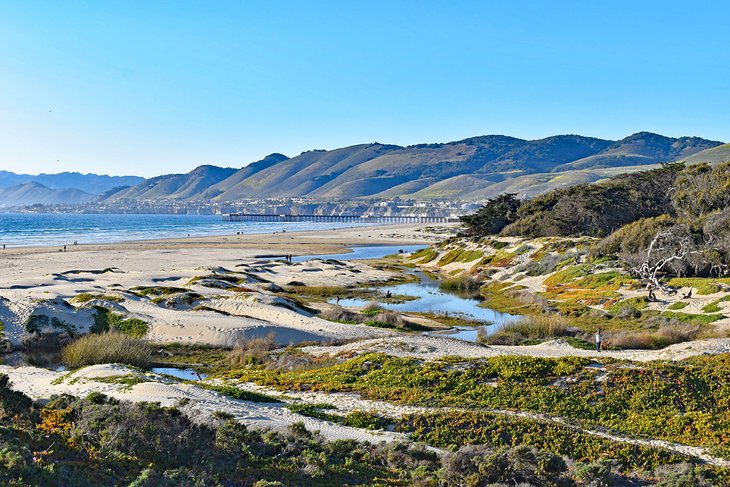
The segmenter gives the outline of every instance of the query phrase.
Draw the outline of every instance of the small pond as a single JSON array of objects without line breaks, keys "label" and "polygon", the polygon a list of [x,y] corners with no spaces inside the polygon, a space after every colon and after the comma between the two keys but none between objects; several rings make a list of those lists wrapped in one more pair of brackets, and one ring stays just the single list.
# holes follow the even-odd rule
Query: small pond
[{"label": "small pond", "polygon": [[33,366],[56,371],[65,371],[69,369],[62,363],[60,351],[27,351],[17,350],[6,354],[2,355],[2,364],[15,367],[22,366]]},{"label": "small pond", "polygon": [[378,259],[393,254],[397,254],[401,250],[405,253],[409,253],[417,251],[427,247],[426,245],[376,245],[372,246],[360,246],[352,247],[352,252],[335,254],[310,255],[294,256],[292,262],[302,262],[313,259],[357,260],[370,259]]},{"label": "small pond", "polygon": [[[491,333],[499,329],[506,323],[517,320],[520,316],[500,312],[482,306],[479,299],[461,296],[447,291],[442,291],[439,287],[439,280],[431,278],[422,272],[410,270],[411,274],[419,277],[419,281],[391,286],[385,286],[375,289],[384,294],[388,292],[395,296],[400,295],[414,296],[418,299],[397,303],[379,303],[386,309],[403,312],[419,312],[441,314],[482,322],[487,333]],[[428,334],[447,336],[468,341],[476,341],[478,327],[457,327],[456,330],[428,332]],[[339,305],[346,307],[362,307],[368,304],[368,300],[357,298],[349,298],[339,300]],[[330,299],[329,303],[336,304],[337,299]]]},{"label": "small pond", "polygon": [[194,381],[206,379],[208,375],[203,373],[198,373],[194,370],[190,368],[161,367],[160,367],[154,367],[150,369],[150,371],[157,374],[171,376],[183,380],[187,380]]},{"label": "small pond", "polygon": [[[66,371],[70,370],[66,366],[62,364],[61,357],[59,352],[33,352],[15,351],[8,354],[2,355],[2,363],[13,367],[24,366],[33,366],[56,371]],[[152,373],[168,375],[179,379],[195,381],[207,378],[208,374],[201,373],[199,374],[191,368],[163,367],[154,367],[149,369]]]}]

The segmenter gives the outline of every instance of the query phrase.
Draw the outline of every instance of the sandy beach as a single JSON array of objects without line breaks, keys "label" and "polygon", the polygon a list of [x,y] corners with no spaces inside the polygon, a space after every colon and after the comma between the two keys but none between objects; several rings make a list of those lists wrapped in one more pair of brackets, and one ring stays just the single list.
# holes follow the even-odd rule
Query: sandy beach
[{"label": "sandy beach", "polygon": [[[274,332],[282,345],[304,341],[337,340],[375,337],[389,334],[381,330],[364,326],[343,325],[322,320],[301,309],[296,309],[268,290],[295,281],[311,286],[335,285],[349,286],[386,281],[393,275],[355,262],[326,263],[319,261],[296,263],[274,262],[261,256],[346,253],[351,246],[427,244],[438,240],[440,235],[426,231],[419,225],[375,226],[321,232],[298,232],[257,235],[238,235],[156,241],[142,241],[117,244],[68,246],[66,253],[52,247],[7,249],[0,256],[0,263],[4,270],[0,283],[0,319],[5,325],[5,335],[16,348],[25,336],[24,324],[33,313],[57,318],[76,327],[79,332],[85,332],[93,320],[90,306],[101,305],[150,323],[149,339],[162,342],[179,342],[230,345],[237,339],[261,336]],[[172,302],[158,303],[129,291],[135,288],[156,286],[186,288],[204,298],[207,310],[194,310],[189,304]],[[82,307],[69,306],[67,301],[82,293],[114,295],[120,302],[91,302]],[[235,276],[248,292],[227,291],[226,282],[214,279],[224,275]],[[189,281],[206,276],[210,278],[193,285]]]},{"label": "sandy beach", "polygon": [[[67,246],[67,253],[123,250],[128,251],[153,250],[226,248],[251,251],[245,256],[253,256],[260,252],[269,254],[278,252],[299,255],[343,252],[350,247],[367,245],[426,244],[438,241],[451,229],[457,228],[458,224],[398,224],[371,226],[364,226],[326,230],[314,230],[291,232],[234,234],[215,236],[198,236],[153,240],[139,240],[107,244],[83,244]],[[28,247],[7,247],[0,256],[14,256],[34,254],[51,254],[60,250],[57,246],[32,246]]]},{"label": "sandy beach", "polygon": [[[148,340],[163,343],[171,342],[231,346],[238,340],[273,335],[281,346],[303,342],[351,343],[345,345],[309,347],[312,353],[362,353],[372,350],[430,358],[452,355],[471,357],[513,354],[541,356],[590,355],[590,351],[579,350],[557,341],[527,347],[493,346],[487,347],[450,338],[399,333],[385,329],[327,321],[277,293],[288,285],[353,287],[384,282],[394,278],[395,272],[375,268],[362,261],[326,261],[318,259],[290,263],[271,256],[346,253],[352,246],[428,244],[442,240],[454,231],[454,225],[387,225],[334,230],[128,242],[119,244],[70,246],[65,253],[51,247],[8,249],[0,253],[0,263],[4,270],[0,282],[0,320],[4,323],[4,335],[16,349],[28,334],[26,324],[31,315],[44,315],[71,325],[80,333],[85,333],[94,321],[94,306],[102,306],[126,316],[143,320],[149,324]],[[633,351],[611,352],[612,356],[634,360],[679,359],[695,354],[726,352],[730,344],[726,338],[682,344],[659,351]],[[74,298],[87,293],[94,298],[77,304]]]}]

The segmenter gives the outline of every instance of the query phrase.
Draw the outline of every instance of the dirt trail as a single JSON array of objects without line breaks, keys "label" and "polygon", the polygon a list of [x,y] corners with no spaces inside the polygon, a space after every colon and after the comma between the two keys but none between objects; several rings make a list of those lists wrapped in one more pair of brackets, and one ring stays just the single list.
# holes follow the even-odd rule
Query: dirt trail
[{"label": "dirt trail", "polygon": [[327,412],[340,415],[345,415],[354,411],[370,411],[391,417],[400,417],[410,414],[423,414],[448,411],[471,412],[476,411],[556,423],[578,432],[622,443],[658,448],[699,459],[705,463],[730,469],[730,460],[714,456],[702,447],[691,446],[659,439],[637,438],[619,434],[585,428],[571,423],[569,419],[561,417],[531,412],[483,408],[485,409],[444,408],[403,405],[399,405],[381,401],[363,399],[356,393],[331,393],[288,391],[284,392],[250,383],[239,383],[236,387],[277,397],[291,403],[293,397],[298,402],[309,404],[328,404],[335,406],[337,410],[328,410]]},{"label": "dirt trail", "polygon": [[[181,383],[152,373],[144,374],[135,369],[116,364],[106,364],[87,367],[71,373],[67,373],[28,366],[15,367],[0,365],[0,372],[9,376],[12,389],[19,391],[36,400],[45,401],[55,395],[68,394],[78,397],[84,397],[92,392],[100,392],[116,399],[137,402],[158,402],[164,406],[176,406],[190,417],[197,421],[204,421],[218,411],[228,412],[237,420],[253,428],[268,428],[282,430],[300,421],[311,431],[319,431],[327,440],[350,439],[377,444],[383,441],[388,442],[405,439],[404,435],[391,432],[373,431],[345,426],[297,414],[286,408],[284,403],[266,403],[237,400],[192,384]],[[134,376],[144,380],[131,386],[121,383],[109,383],[108,378]]]},{"label": "dirt trail", "polygon": [[660,360],[683,360],[691,356],[730,353],[730,338],[697,340],[673,345],[659,350],[637,350],[605,351],[599,352],[574,348],[564,341],[559,339],[547,341],[537,345],[521,346],[491,345],[487,346],[441,336],[401,335],[396,337],[368,339],[339,346],[312,346],[302,348],[307,353],[318,355],[333,355],[340,354],[353,355],[374,352],[380,352],[396,356],[407,356],[430,360],[450,356],[458,356],[466,358],[475,358],[514,355],[554,358],[569,356],[590,357],[607,357],[642,362]]}]

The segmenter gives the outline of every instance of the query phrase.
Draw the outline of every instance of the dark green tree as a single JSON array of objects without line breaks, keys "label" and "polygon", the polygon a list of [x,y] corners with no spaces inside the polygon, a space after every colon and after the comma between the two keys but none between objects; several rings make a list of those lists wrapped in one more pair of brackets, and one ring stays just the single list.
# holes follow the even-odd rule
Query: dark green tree
[{"label": "dark green tree", "polygon": [[489,200],[486,204],[475,213],[461,217],[461,221],[465,227],[465,234],[472,236],[481,236],[498,234],[504,227],[516,220],[517,216],[517,211],[523,202],[517,198],[516,194],[506,193]]}]

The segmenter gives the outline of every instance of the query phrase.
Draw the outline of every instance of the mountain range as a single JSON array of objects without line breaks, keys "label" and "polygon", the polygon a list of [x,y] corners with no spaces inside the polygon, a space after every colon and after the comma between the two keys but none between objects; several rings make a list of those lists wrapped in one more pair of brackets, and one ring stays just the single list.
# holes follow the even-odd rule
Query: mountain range
[{"label": "mountain range", "polygon": [[487,135],[446,143],[422,144],[404,147],[378,143],[362,144],[331,150],[312,150],[289,159],[281,154],[272,154],[239,170],[203,165],[188,173],[160,176],[109,195],[106,199],[110,201],[125,199],[194,201],[198,200],[231,201],[251,198],[305,197],[327,201],[357,198],[389,198],[400,197],[421,199],[454,198],[473,200],[488,198],[504,192],[514,192],[524,196],[538,194],[557,187],[601,180],[619,173],[641,170],[656,164],[690,159],[700,161],[707,150],[716,159],[730,158],[730,151],[722,151],[722,142],[693,137],[673,138],[647,132],[641,132],[617,141],[574,135],[559,135],[537,140],[527,140],[501,135]]},{"label": "mountain range", "polygon": [[76,172],[63,172],[55,174],[46,174],[42,173],[37,175],[21,174],[0,170],[0,208],[20,207],[38,204],[47,205],[55,205],[60,204],[67,205],[82,204],[104,198],[109,194],[118,192],[120,188],[141,183],[145,179],[137,176],[114,176],[91,174],[83,174]]},{"label": "mountain range", "polygon": [[53,189],[36,182],[30,182],[10,187],[0,188],[0,208],[19,207],[39,204],[44,205],[56,205],[61,204],[68,205],[88,203],[96,200],[100,197],[75,188]]},{"label": "mountain range", "polygon": [[35,204],[73,204],[97,201],[112,203],[119,201],[232,201],[254,198],[306,197],[321,201],[392,198],[481,200],[507,192],[529,197],[555,188],[598,181],[621,173],[647,169],[657,164],[676,161],[718,163],[730,160],[730,144],[694,137],[668,137],[648,132],[639,132],[617,141],[574,135],[558,135],[536,140],[527,140],[501,135],[478,136],[454,142],[412,145],[405,147],[375,142],[328,150],[311,150],[291,158],[277,152],[239,169],[204,164],[187,173],[162,175],[148,179],[131,176],[112,176],[72,173],[29,175],[0,171],[0,208]]},{"label": "mountain range", "polygon": [[144,181],[144,178],[136,176],[114,176],[91,174],[83,174],[76,172],[64,172],[53,174],[46,174],[42,173],[37,175],[21,174],[0,170],[0,188],[5,188],[20,185],[31,182],[36,182],[50,189],[67,189],[74,188],[79,189],[83,188],[84,191],[91,194],[99,195],[114,188],[136,185]]}]

